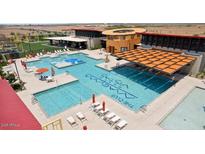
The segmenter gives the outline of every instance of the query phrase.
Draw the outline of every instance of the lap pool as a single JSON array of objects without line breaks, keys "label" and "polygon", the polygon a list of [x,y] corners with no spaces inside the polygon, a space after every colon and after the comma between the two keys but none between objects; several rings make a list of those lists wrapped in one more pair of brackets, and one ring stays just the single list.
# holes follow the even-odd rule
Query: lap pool
[{"label": "lap pool", "polygon": [[[71,67],[67,67],[59,69],[55,68],[57,74],[68,72],[79,80],[73,83],[67,84],[41,92],[34,94],[36,98],[45,112],[47,116],[52,116],[61,112],[69,108],[70,107],[90,99],[93,93],[97,95],[104,94],[111,97],[120,103],[135,111],[141,107],[148,104],[175,83],[175,82],[167,78],[160,76],[154,75],[148,72],[139,70],[126,66],[115,69],[111,71],[107,71],[94,65],[104,62],[102,60],[98,60],[92,59],[83,54],[79,54],[65,55],[60,55],[59,57],[51,58],[43,58],[39,61],[33,62],[28,63],[29,66],[44,67],[51,68],[51,63],[63,61],[68,58],[77,59],[85,62],[79,65],[75,65]],[[48,75],[51,73],[48,72],[44,75]]]},{"label": "lap pool", "polygon": [[205,129],[205,89],[204,89],[197,87],[196,87],[188,94],[172,112],[160,123],[160,126],[165,129],[178,130],[198,130]]}]

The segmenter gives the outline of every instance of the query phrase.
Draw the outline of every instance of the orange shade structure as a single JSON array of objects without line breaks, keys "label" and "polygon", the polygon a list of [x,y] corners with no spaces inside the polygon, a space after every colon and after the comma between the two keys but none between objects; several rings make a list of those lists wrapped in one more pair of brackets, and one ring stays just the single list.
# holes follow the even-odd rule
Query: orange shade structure
[{"label": "orange shade structure", "polygon": [[162,64],[155,67],[160,70],[164,69],[168,67],[168,65]]},{"label": "orange shade structure", "polygon": [[177,70],[182,67],[179,65],[174,64],[176,65],[171,65],[169,68]]},{"label": "orange shade structure", "polygon": [[145,61],[141,61],[140,63],[145,65],[151,63],[152,63],[152,61],[146,60]]},{"label": "orange shade structure", "polygon": [[166,62],[170,60],[165,58],[164,59],[160,59],[161,62]]},{"label": "orange shade structure", "polygon": [[138,59],[135,57],[131,57],[127,58],[128,61],[132,61]]},{"label": "orange shade structure", "polygon": [[186,55],[182,55],[181,53],[177,52],[168,51],[155,49],[137,49],[135,50],[127,51],[122,53],[118,53],[114,54],[118,57],[119,57],[119,54],[121,58],[129,61],[134,62],[149,68],[155,69],[164,73],[171,74],[175,73],[176,72],[183,67],[188,64],[195,60],[196,58],[192,56]]},{"label": "orange shade structure", "polygon": [[171,65],[177,62],[170,61],[166,61],[168,62],[163,63],[167,65]]},{"label": "orange shade structure", "polygon": [[172,74],[177,71],[175,69],[167,68],[162,71],[169,74]]},{"label": "orange shade structure", "polygon": [[194,60],[189,59],[185,59],[181,61],[189,63]]},{"label": "orange shade structure", "polygon": [[156,66],[158,64],[149,63],[151,64],[147,64],[146,66],[152,68]]},{"label": "orange shade structure", "polygon": [[40,68],[36,70],[37,73],[41,73],[48,72],[48,68]]},{"label": "orange shade structure", "polygon": [[182,62],[179,62],[175,63],[182,66],[187,64],[187,62],[186,62],[180,61]]},{"label": "orange shade structure", "polygon": [[182,60],[176,58],[171,60],[173,62],[178,62]]},{"label": "orange shade structure", "polygon": [[186,57],[179,56],[179,57],[176,58],[183,60],[181,59],[186,59]]}]

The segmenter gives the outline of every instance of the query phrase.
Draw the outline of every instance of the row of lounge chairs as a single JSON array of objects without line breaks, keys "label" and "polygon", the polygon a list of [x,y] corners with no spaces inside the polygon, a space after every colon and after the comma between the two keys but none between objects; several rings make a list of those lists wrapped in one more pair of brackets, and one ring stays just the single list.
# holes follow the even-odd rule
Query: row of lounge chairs
[{"label": "row of lounge chairs", "polygon": [[[51,55],[53,53],[58,54],[62,54],[62,53],[70,51],[69,49],[64,49],[60,50],[56,50],[53,52],[48,52],[45,54],[44,54],[41,52],[36,54],[37,57],[43,57],[41,56]],[[30,56],[29,58],[31,58]]]},{"label": "row of lounge chairs", "polygon": [[104,111],[103,112],[103,107],[99,102],[95,102],[97,103],[93,103],[91,106],[91,109],[100,117],[111,126],[114,126],[115,129],[120,130],[124,128],[128,123],[124,120],[123,120],[117,115],[113,112],[112,112],[107,108],[106,107]]},{"label": "row of lounge chairs", "polygon": [[54,51],[54,53],[59,54],[70,51],[69,49],[64,49],[62,50],[58,50]]},{"label": "row of lounge chairs", "polygon": [[[94,112],[106,122],[111,126],[114,126],[115,129],[120,130],[124,128],[128,123],[113,112],[110,112],[110,111],[107,107],[104,111],[102,105],[101,106],[99,102],[95,102],[97,103],[92,104],[91,108],[93,112]],[[73,116],[68,116],[70,117],[66,117],[68,118],[66,119],[69,124],[73,127],[79,126],[78,125],[78,124],[74,118]],[[77,114],[76,112],[76,117],[83,123],[85,121],[87,121],[87,119],[85,115],[83,113],[79,112]]]}]

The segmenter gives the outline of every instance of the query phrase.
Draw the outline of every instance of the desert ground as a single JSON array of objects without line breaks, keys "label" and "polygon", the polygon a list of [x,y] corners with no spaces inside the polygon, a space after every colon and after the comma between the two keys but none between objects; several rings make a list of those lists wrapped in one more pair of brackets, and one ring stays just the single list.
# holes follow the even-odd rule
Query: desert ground
[{"label": "desert ground", "polygon": [[101,30],[109,28],[125,27],[142,27],[146,28],[147,32],[159,33],[172,34],[192,35],[205,36],[205,24],[120,24],[122,25],[116,24],[118,25],[112,24],[82,24],[68,25],[64,24],[66,25],[4,25],[0,26],[0,34],[2,34],[7,37],[10,37],[11,32],[13,32],[23,34],[30,33],[34,34],[40,32],[38,31],[53,32],[59,32],[68,31],[74,28],[80,28],[99,29]]}]

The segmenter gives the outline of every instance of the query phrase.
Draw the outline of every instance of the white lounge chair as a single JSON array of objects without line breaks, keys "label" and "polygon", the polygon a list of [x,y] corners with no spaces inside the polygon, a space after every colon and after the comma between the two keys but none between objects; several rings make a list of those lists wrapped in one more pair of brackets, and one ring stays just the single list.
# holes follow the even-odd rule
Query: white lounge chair
[{"label": "white lounge chair", "polygon": [[69,117],[66,119],[71,126],[74,127],[72,126],[77,126],[78,125],[75,120],[71,115],[70,117]]},{"label": "white lounge chair", "polygon": [[106,121],[108,121],[112,118],[116,116],[117,115],[113,112],[110,112],[112,113],[107,113],[109,114],[105,115],[103,119]]},{"label": "white lounge chair", "polygon": [[42,52],[40,52],[40,56],[43,56]]},{"label": "white lounge chair", "polygon": [[54,81],[53,77],[49,76],[46,78],[47,83],[48,82],[50,82]]},{"label": "white lounge chair", "polygon": [[98,116],[102,116],[106,115],[109,111],[110,110],[106,108],[105,111],[102,110],[98,112]]},{"label": "white lounge chair", "polygon": [[38,52],[37,54],[38,58],[40,55]]},{"label": "white lounge chair", "polygon": [[27,67],[29,68],[25,69],[25,72],[29,73],[34,72],[34,69],[32,68]]},{"label": "white lounge chair", "polygon": [[80,112],[79,112],[77,113],[76,114],[77,118],[82,122],[86,120],[87,120],[85,116],[83,116],[85,115]]},{"label": "white lounge chair", "polygon": [[109,119],[111,120],[107,123],[110,124],[111,126],[118,122],[121,118],[118,116],[116,116],[111,119]]},{"label": "white lounge chair", "polygon": [[92,103],[91,107],[94,108],[100,105],[100,103],[98,102],[94,102],[96,103]]},{"label": "white lounge chair", "polygon": [[96,113],[103,109],[103,107],[104,106],[100,105],[94,108],[94,112],[96,112]]},{"label": "white lounge chair", "polygon": [[116,124],[115,128],[119,130],[123,129],[128,123],[124,120],[121,120],[120,122]]}]

